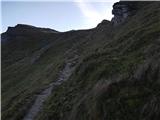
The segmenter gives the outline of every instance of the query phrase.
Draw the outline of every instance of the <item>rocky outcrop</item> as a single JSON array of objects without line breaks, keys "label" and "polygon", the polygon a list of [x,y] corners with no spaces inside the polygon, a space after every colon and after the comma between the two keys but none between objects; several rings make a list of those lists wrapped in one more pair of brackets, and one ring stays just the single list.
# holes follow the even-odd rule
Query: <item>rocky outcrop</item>
[{"label": "rocky outcrop", "polygon": [[[140,1],[142,2],[137,1],[139,2],[135,1],[122,1],[115,3],[113,6],[112,14],[114,15],[114,16],[111,21],[113,23],[111,24],[118,25],[124,22],[127,17],[135,15],[136,12],[142,7],[146,4],[146,3],[147,2],[144,2]],[[148,4],[148,1],[147,3]]]}]

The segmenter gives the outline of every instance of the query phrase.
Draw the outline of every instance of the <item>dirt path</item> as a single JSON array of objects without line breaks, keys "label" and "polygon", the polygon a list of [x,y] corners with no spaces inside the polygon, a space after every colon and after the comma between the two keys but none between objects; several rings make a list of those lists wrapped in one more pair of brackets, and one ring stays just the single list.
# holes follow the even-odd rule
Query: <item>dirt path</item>
[{"label": "dirt path", "polygon": [[[76,61],[77,63],[78,55],[74,53],[74,55],[72,56],[73,55],[69,55],[73,57],[68,58],[67,58],[65,67],[64,68],[60,73],[58,78],[57,81],[52,83],[44,90],[38,95],[37,96],[37,97],[34,103],[31,107],[27,113],[24,117],[23,120],[34,120],[34,119],[42,108],[44,101],[46,101],[49,96],[51,95],[52,89],[56,86],[60,85],[69,78],[73,71],[75,67]],[[68,51],[67,55],[69,53]]]}]

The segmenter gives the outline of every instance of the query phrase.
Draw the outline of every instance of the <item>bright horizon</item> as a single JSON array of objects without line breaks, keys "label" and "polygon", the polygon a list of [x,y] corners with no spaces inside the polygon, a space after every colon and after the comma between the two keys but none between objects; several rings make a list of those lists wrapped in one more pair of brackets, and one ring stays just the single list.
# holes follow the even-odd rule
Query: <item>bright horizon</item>
[{"label": "bright horizon", "polygon": [[112,7],[115,2],[119,2],[116,0],[109,0],[111,1],[103,0],[98,2],[94,0],[74,0],[46,1],[38,0],[40,1],[34,0],[36,1],[31,0],[27,1],[8,1],[2,0],[2,14],[1,18],[2,16],[1,32],[5,32],[7,30],[8,26],[12,26],[12,27],[18,24],[25,24],[32,25],[38,27],[50,28],[59,31],[63,32],[65,31],[81,29],[88,29],[98,26],[96,25],[105,19],[110,21],[113,16],[112,13]]}]

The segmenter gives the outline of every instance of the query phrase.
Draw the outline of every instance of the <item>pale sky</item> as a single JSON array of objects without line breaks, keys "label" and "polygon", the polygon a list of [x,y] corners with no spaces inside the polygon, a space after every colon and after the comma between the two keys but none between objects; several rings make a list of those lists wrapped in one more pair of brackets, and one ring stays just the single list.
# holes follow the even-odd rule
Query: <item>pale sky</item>
[{"label": "pale sky", "polygon": [[8,26],[14,26],[17,24],[27,24],[39,27],[42,27],[54,29],[58,31],[64,31],[82,29],[87,29],[91,28],[96,27],[98,23],[99,23],[104,19],[111,20],[112,16],[112,5],[116,2],[118,2],[118,0],[56,0],[51,0],[47,1],[41,0],[9,0],[2,0],[1,7],[2,14],[1,17],[2,22],[1,26],[2,32],[6,31]]}]

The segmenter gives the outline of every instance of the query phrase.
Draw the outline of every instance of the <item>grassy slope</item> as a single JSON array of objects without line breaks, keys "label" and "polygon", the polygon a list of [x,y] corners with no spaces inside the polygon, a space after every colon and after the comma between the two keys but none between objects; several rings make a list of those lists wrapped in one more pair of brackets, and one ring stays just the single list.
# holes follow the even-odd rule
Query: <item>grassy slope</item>
[{"label": "grassy slope", "polygon": [[[159,71],[157,68],[159,67],[159,38],[160,28],[159,17],[160,19],[159,1],[157,3],[144,8],[134,16],[128,19],[123,25],[113,28],[109,22],[105,21],[101,23],[98,27],[92,30],[82,31],[73,31],[62,33],[57,37],[52,34],[37,34],[31,37],[25,36],[25,38],[16,38],[18,43],[12,43],[7,47],[2,45],[2,119],[7,120],[16,120],[21,119],[23,115],[34,100],[34,95],[43,89],[51,82],[55,80],[59,71],[62,69],[64,62],[64,52],[73,47],[73,48],[78,50],[80,58],[79,65],[74,73],[71,77],[70,80],[55,89],[52,95],[46,103],[44,109],[37,119],[44,120],[64,120],[68,119],[79,120],[97,120],[108,119],[113,120],[117,119],[128,120],[144,118],[148,111],[146,111],[144,106],[148,106],[145,108],[153,109],[152,111],[155,117],[154,107],[149,104],[152,102],[157,105],[159,90],[160,86],[158,81],[160,76],[155,77]],[[48,44],[53,44],[50,48],[41,55],[36,62],[32,63],[30,62],[44,45],[47,41]],[[144,111],[140,117],[140,112],[144,107]],[[15,48],[15,44],[19,44],[17,48]],[[23,43],[19,42],[19,41],[23,39]],[[19,46],[24,45],[23,48]],[[146,74],[147,70],[149,74]]]},{"label": "grassy slope", "polygon": [[[160,3],[157,2],[143,8],[134,16],[130,18],[123,24],[113,29],[111,36],[107,38],[105,31],[99,34],[94,34],[100,36],[106,36],[97,40],[96,36],[90,37],[91,39],[90,43],[84,43],[89,47],[84,49],[91,49],[91,52],[82,55],[82,60],[79,66],[71,77],[69,81],[65,83],[54,91],[52,95],[46,103],[45,107],[43,111],[37,119],[42,120],[88,120],[104,120],[102,119],[115,120],[117,119],[122,120],[152,120],[150,119],[157,120],[160,118],[160,103],[159,105],[160,97],[159,99],[160,91],[160,69],[159,71],[160,65],[160,22]],[[96,45],[91,43],[95,41]]]},{"label": "grassy slope", "polygon": [[[40,31],[34,34],[31,30],[18,35],[12,36],[10,40],[7,44],[2,44],[2,119],[9,120],[16,120],[21,119],[26,111],[35,99],[35,95],[47,86],[48,84],[56,79],[59,72],[63,67],[64,63],[64,55],[67,50],[71,48],[74,44],[78,44],[77,38],[83,38],[87,32],[83,31],[80,33],[75,31],[75,32],[58,33],[58,35],[53,33],[48,32],[44,33]],[[48,49],[43,51],[42,49],[48,45],[50,45]]]}]

